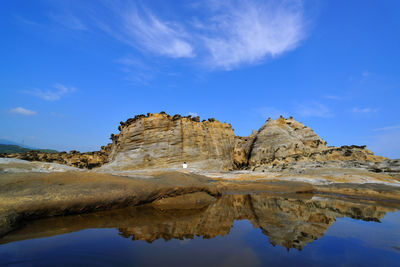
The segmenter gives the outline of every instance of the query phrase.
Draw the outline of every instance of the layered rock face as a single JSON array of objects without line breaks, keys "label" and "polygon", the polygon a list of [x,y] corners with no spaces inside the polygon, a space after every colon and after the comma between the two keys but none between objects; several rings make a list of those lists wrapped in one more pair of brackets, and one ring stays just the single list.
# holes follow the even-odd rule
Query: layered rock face
[{"label": "layered rock face", "polygon": [[113,143],[109,157],[110,163],[106,164],[104,168],[120,170],[131,170],[145,168],[172,168],[181,167],[182,163],[186,162],[190,168],[205,169],[226,170],[232,168],[233,164],[234,138],[233,130],[229,124],[225,123],[221,123],[215,120],[211,119],[207,121],[200,122],[198,117],[193,118],[189,117],[171,116],[161,113],[159,114],[150,114],[146,117],[138,116],[120,125],[120,134],[112,136]]},{"label": "layered rock face", "polygon": [[293,118],[285,119],[282,117],[276,120],[269,120],[260,128],[252,145],[249,157],[249,167],[260,165],[269,164],[273,162],[277,159],[282,159],[287,157],[306,156],[310,155],[310,154],[323,151],[327,149],[326,142],[316,135],[313,130],[296,121]]},{"label": "layered rock face", "polygon": [[[328,147],[326,142],[322,139],[310,128],[295,120],[291,117],[287,119],[281,117],[275,120],[268,119],[255,135],[251,135],[248,142],[244,147],[250,147],[248,154],[248,163],[247,168],[252,170],[275,169],[280,170],[292,165],[292,167],[298,163],[329,163],[341,162],[342,167],[361,167],[359,163],[370,163],[368,169],[379,168],[374,166],[387,159],[380,156],[376,156],[364,146],[354,146]],[[388,165],[393,165],[389,161]],[[330,165],[338,167],[335,164]]]}]

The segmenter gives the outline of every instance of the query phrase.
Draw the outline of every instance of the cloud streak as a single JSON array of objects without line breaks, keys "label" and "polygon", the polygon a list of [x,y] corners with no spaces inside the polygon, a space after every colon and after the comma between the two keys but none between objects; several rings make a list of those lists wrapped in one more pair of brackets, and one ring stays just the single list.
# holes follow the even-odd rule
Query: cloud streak
[{"label": "cloud streak", "polygon": [[298,46],[301,40],[305,38],[305,22],[303,17],[302,6],[299,1],[284,1],[280,2],[274,1],[259,2],[255,1],[234,1],[220,6],[214,9],[219,14],[215,17],[212,17],[215,27],[213,31],[201,37],[209,51],[209,55],[208,62],[215,67],[230,70],[246,64],[257,64],[269,57],[275,57],[293,49]]},{"label": "cloud streak", "polygon": [[164,21],[148,10],[144,10],[143,14],[139,14],[138,9],[134,8],[123,16],[123,28],[127,38],[128,42],[134,46],[138,44],[150,52],[164,56],[174,58],[190,58],[195,56],[192,46],[186,39],[189,37],[180,24],[176,22],[170,22]]},{"label": "cloud streak", "polygon": [[70,87],[60,84],[54,84],[52,89],[51,90],[47,90],[35,89],[27,91],[24,91],[25,93],[30,94],[47,101],[55,101],[60,99],[64,96],[73,92],[76,90],[74,87]]},{"label": "cloud streak", "polygon": [[81,30],[86,30],[89,25],[102,32],[140,51],[145,51],[152,55],[175,59],[186,59],[195,64],[203,66],[209,70],[232,70],[244,66],[260,64],[271,58],[275,58],[298,47],[307,34],[307,25],[301,0],[288,0],[284,1],[272,0],[261,1],[257,0],[247,0],[217,1],[209,0],[192,5],[188,4],[173,10],[178,13],[170,12],[168,19],[162,18],[161,13],[137,2],[111,2],[103,1],[102,8],[94,7],[88,8],[90,16],[83,17],[71,12],[66,15],[53,16],[52,19],[67,26],[72,29]]},{"label": "cloud streak", "polygon": [[22,107],[17,107],[12,109],[8,112],[15,114],[23,115],[25,116],[29,116],[36,115],[37,113],[37,112],[32,110],[26,109]]}]

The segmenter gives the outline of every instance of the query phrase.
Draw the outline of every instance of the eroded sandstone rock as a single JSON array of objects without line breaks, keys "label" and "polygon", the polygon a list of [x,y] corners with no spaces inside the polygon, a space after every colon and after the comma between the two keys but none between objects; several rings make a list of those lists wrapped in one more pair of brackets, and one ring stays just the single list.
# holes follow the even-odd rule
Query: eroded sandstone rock
[{"label": "eroded sandstone rock", "polygon": [[291,118],[287,119],[281,117],[275,120],[268,120],[259,130],[254,140],[249,157],[249,166],[252,167],[260,165],[270,164],[276,160],[278,160],[289,157],[304,156],[306,157],[314,153],[323,151],[327,149],[326,142],[319,137],[311,128],[307,127]]},{"label": "eroded sandstone rock", "polygon": [[104,168],[120,170],[131,170],[145,168],[172,168],[181,167],[183,162],[187,162],[189,168],[225,170],[232,168],[233,164],[234,136],[233,131],[230,125],[226,123],[221,123],[215,120],[200,122],[198,117],[183,117],[176,115],[172,117],[166,114],[150,114],[146,117],[139,117],[129,122],[124,123],[120,133],[111,137],[113,141],[109,158],[110,162]]},{"label": "eroded sandstone rock", "polygon": [[250,150],[251,151],[254,140],[257,136],[257,132],[253,130],[252,134],[246,137],[236,136],[235,137],[234,158],[233,157],[234,163],[234,168],[237,169],[247,168],[249,161]]}]

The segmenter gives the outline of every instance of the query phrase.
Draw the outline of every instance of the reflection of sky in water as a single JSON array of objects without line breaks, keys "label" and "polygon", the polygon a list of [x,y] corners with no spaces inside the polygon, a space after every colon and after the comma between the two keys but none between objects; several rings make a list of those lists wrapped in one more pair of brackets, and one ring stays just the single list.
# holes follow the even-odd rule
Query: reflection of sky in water
[{"label": "reflection of sky in water", "polygon": [[271,264],[281,266],[313,266],[317,265],[332,266],[398,266],[400,259],[400,251],[394,247],[400,247],[400,212],[386,214],[381,223],[363,221],[346,218],[339,218],[326,232],[324,236],[304,246],[302,250],[292,249],[288,251],[285,247],[271,245],[267,236],[262,233],[261,229],[255,228],[247,220],[235,221],[229,234],[209,239],[198,238],[179,240],[173,239],[167,242],[162,239],[155,240],[152,244],[142,241],[135,241],[119,236],[119,231],[115,229],[91,229],[55,236],[8,243],[0,246],[0,263],[6,264],[15,263],[23,265],[44,265],[48,264],[67,265],[77,264],[102,266],[111,265],[138,265],[221,266],[258,266]]}]

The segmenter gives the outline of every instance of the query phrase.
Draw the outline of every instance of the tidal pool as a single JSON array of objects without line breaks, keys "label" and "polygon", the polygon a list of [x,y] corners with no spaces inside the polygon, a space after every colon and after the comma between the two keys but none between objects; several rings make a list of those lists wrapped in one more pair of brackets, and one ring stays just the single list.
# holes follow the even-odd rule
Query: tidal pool
[{"label": "tidal pool", "polygon": [[263,193],[258,194],[225,195],[207,207],[184,210],[162,210],[149,205],[87,214],[43,219],[30,222],[0,239],[0,265],[43,266],[84,266],[126,266],[265,266],[269,265],[278,266],[400,266],[400,220],[399,203],[329,198],[311,195],[275,196]]}]

